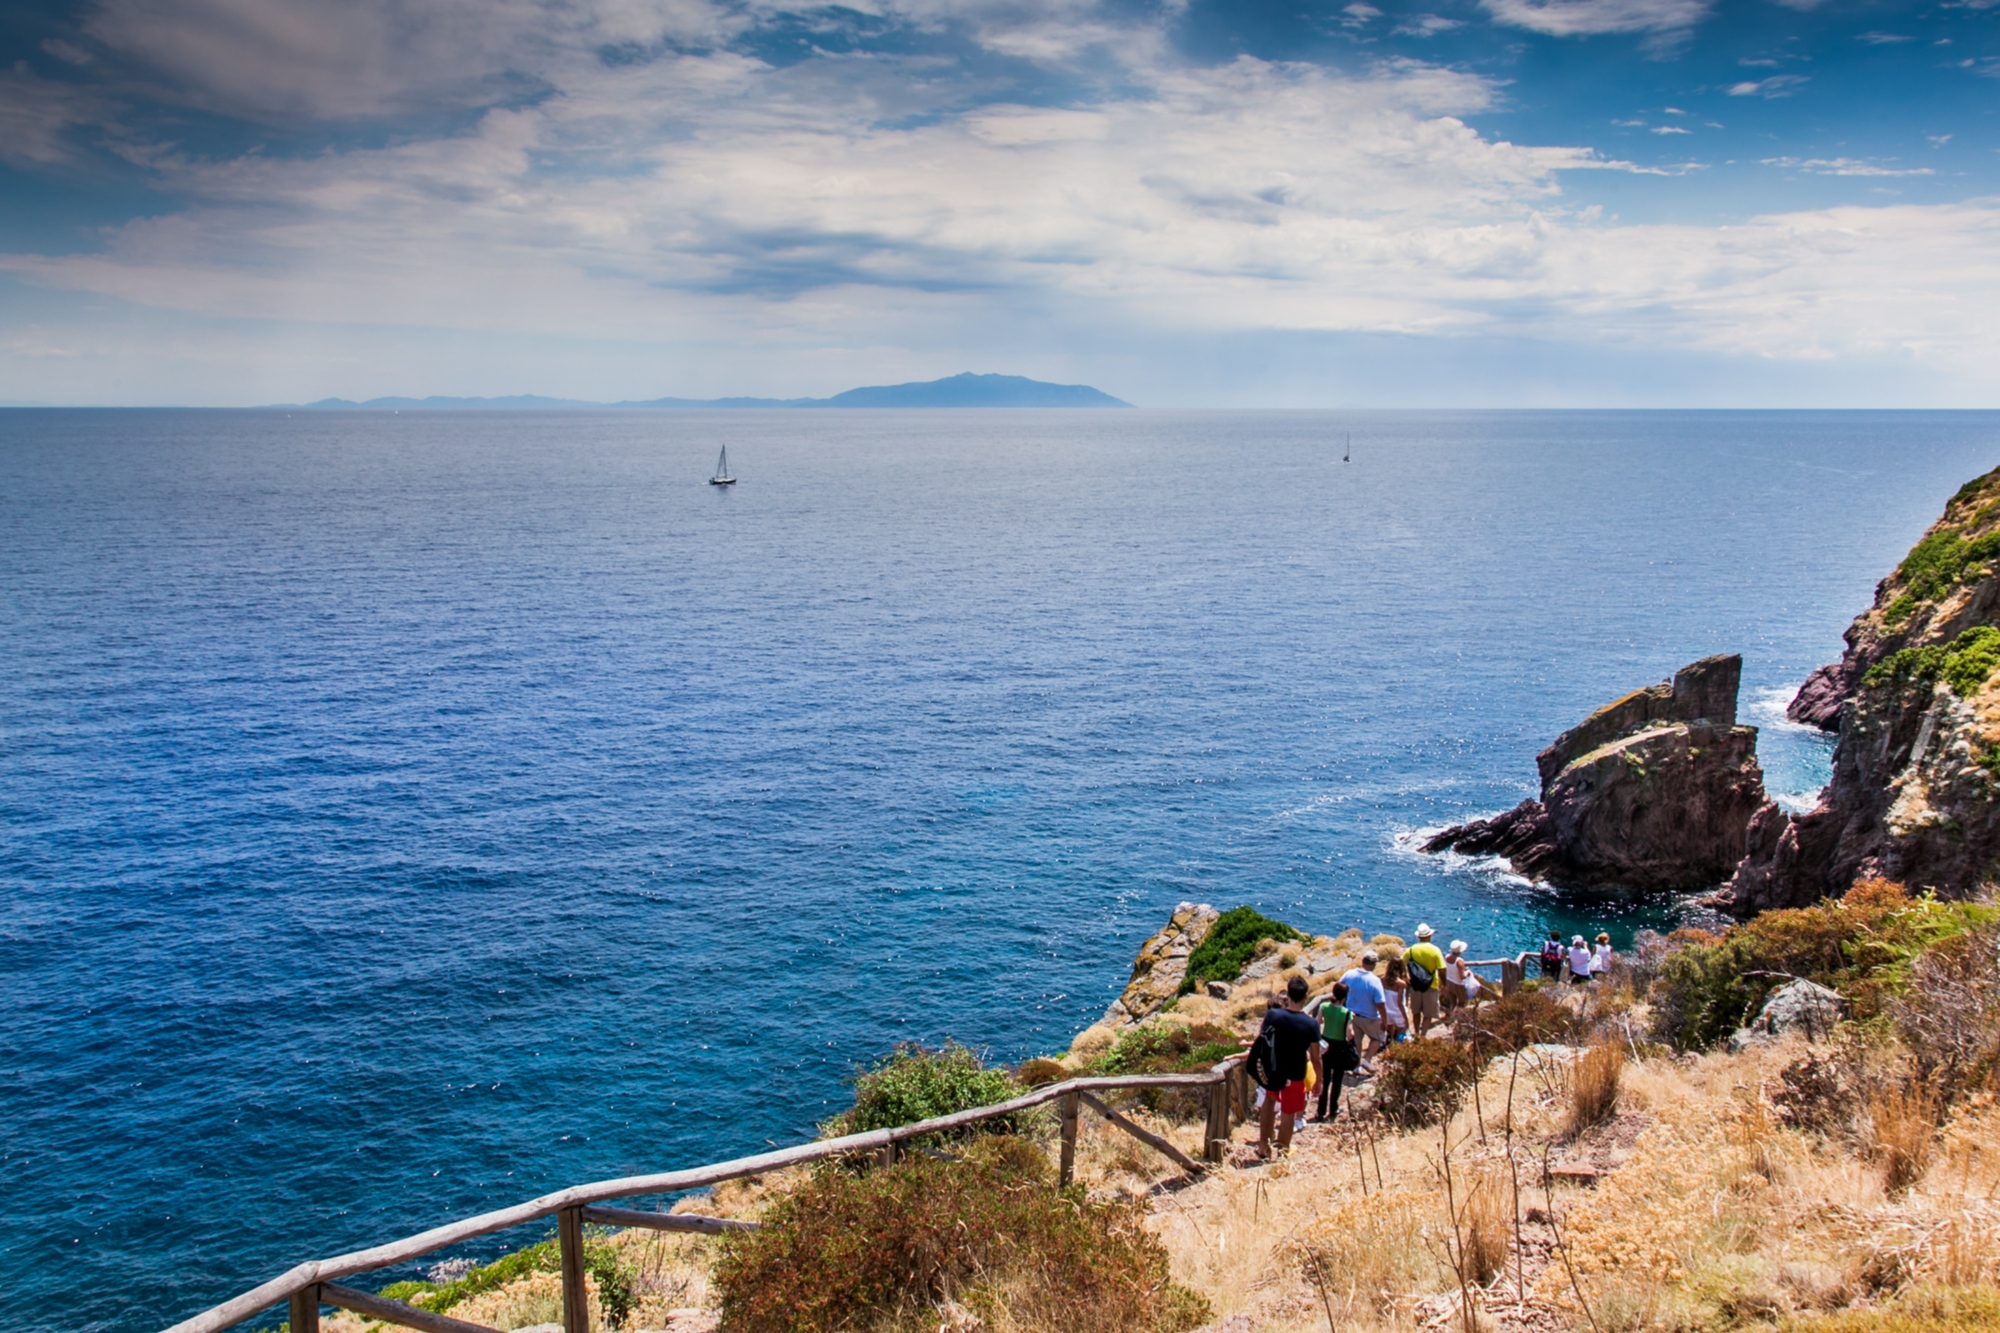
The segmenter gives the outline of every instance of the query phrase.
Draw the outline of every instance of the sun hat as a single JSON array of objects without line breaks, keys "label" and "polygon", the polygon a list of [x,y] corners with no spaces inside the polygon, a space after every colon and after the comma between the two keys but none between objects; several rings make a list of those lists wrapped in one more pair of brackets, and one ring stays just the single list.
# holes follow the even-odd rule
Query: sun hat
[{"label": "sun hat", "polygon": [[1416,938],[1425,940],[1430,939],[1434,934],[1432,927],[1427,924],[1419,924],[1416,929]]},{"label": "sun hat", "polygon": [[1607,932],[1600,932],[1596,937],[1596,942],[1608,943],[1610,938]]},{"label": "sun hat", "polygon": [[1576,945],[1584,945],[1586,942],[1584,936],[1580,934],[1573,936],[1572,943]]},{"label": "sun hat", "polygon": [[1468,947],[1467,942],[1460,940],[1455,940],[1450,946],[1449,952],[1454,955],[1464,953]]}]

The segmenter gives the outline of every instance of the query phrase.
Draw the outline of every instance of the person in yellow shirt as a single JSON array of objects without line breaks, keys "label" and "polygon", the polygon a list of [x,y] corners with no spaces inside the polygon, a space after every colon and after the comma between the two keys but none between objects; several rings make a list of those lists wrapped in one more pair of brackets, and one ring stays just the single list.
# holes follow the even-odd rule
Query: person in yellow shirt
[{"label": "person in yellow shirt", "polygon": [[1430,1025],[1438,1020],[1441,1012],[1440,991],[1444,981],[1445,958],[1433,942],[1434,931],[1429,924],[1419,924],[1416,931],[1417,942],[1404,952],[1403,959],[1409,971],[1408,999],[1410,1012],[1408,1016],[1415,1037],[1419,1039],[1425,1036]]}]

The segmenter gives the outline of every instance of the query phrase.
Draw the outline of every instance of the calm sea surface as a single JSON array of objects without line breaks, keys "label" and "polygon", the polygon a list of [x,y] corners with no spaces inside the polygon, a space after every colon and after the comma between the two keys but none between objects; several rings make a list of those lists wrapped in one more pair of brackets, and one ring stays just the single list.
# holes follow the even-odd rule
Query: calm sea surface
[{"label": "calm sea surface", "polygon": [[[14,411],[0,418],[0,1329],[150,1331],[310,1258],[386,1239],[572,1182],[697,1163],[800,1140],[844,1101],[843,1078],[900,1040],[956,1037],[1008,1060],[1060,1048],[1118,993],[1135,947],[1181,899],[1253,904],[1309,928],[1407,931],[1422,917],[1486,955],[1528,944],[1545,923],[1628,931],[1660,916],[1547,898],[1490,869],[1411,856],[1397,835],[1509,806],[1532,791],[1534,751],[1593,707],[1707,653],[1738,650],[1772,788],[1804,795],[1824,780],[1828,748],[1776,712],[1959,483],[2000,462],[1995,414],[1230,414],[1092,413],[344,414]],[[725,442],[740,485],[703,484]]]}]

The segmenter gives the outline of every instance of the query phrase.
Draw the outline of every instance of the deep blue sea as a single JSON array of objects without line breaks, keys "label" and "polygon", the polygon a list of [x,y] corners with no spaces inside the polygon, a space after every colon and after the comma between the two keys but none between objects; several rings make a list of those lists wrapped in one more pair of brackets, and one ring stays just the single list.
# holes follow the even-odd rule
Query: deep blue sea
[{"label": "deep blue sea", "polygon": [[[0,422],[0,1327],[15,1333],[155,1330],[290,1266],[584,1180],[699,1163],[807,1138],[856,1066],[903,1040],[955,1037],[1007,1060],[1064,1047],[1121,989],[1134,948],[1181,899],[1250,904],[1314,930],[1408,930],[1423,918],[1487,956],[1528,944],[1546,922],[1628,931],[1672,911],[1558,901],[1491,870],[1410,855],[1398,835],[1506,807],[1533,792],[1533,753],[1595,706],[1708,653],[1739,650],[1771,787],[1803,798],[1825,779],[1827,742],[1779,723],[1781,706],[1960,482],[2000,462],[2000,415],[1820,413],[1404,414],[901,411],[527,414],[6,411]],[[740,485],[703,484],[725,442]]]}]

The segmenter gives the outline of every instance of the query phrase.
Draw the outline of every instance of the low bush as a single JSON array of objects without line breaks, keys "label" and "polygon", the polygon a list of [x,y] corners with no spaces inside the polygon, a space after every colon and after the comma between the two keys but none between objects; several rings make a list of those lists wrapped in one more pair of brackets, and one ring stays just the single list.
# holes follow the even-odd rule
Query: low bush
[{"label": "low bush", "polygon": [[1479,1073],[1482,1061],[1471,1046],[1448,1038],[1395,1043],[1377,1059],[1377,1087],[1378,1107],[1388,1119],[1405,1126],[1434,1123],[1456,1112]]},{"label": "low bush", "polygon": [[[1008,1100],[1023,1090],[1005,1070],[986,1067],[972,1050],[955,1042],[933,1050],[914,1043],[902,1045],[854,1079],[856,1105],[820,1126],[828,1137],[900,1126]],[[978,1123],[958,1132],[957,1137],[1016,1131],[1015,1117],[1008,1116]]]},{"label": "low bush", "polygon": [[1208,1319],[1207,1301],[1169,1279],[1167,1252],[1143,1225],[1144,1203],[1089,1200],[1080,1188],[1056,1189],[1046,1157],[1023,1140],[999,1137],[974,1146],[958,1161],[916,1158],[862,1176],[829,1173],[815,1177],[770,1205],[758,1231],[725,1237],[713,1276],[725,1333],[830,1333],[834,1330],[934,1330],[964,1310],[989,1327],[1027,1327],[1055,1333],[1183,1333]]},{"label": "low bush", "polygon": [[1013,1071],[1013,1079],[1025,1088],[1038,1088],[1062,1081],[1072,1076],[1072,1071],[1059,1060],[1045,1057],[1036,1057],[1025,1061]]},{"label": "low bush", "polygon": [[[560,1272],[561,1262],[558,1241],[548,1240],[505,1256],[488,1265],[470,1268],[461,1276],[446,1282],[408,1281],[392,1284],[378,1293],[386,1298],[404,1302],[440,1314],[470,1299],[536,1274]],[[585,1241],[585,1267],[595,1280],[598,1304],[608,1326],[618,1328],[628,1322],[635,1306],[634,1273],[616,1247],[595,1236]]]},{"label": "low bush", "polygon": [[1911,1057],[1918,1080],[1950,1100],[1992,1080],[2000,1063],[2000,926],[1984,926],[1936,944],[1914,962],[1907,992],[1889,1000],[1888,1012]]},{"label": "low bush", "polygon": [[1912,898],[1898,885],[1878,879],[1860,882],[1843,897],[1806,908],[1767,912],[1718,936],[1696,931],[1676,931],[1651,990],[1655,1035],[1684,1050],[1711,1046],[1741,1025],[1775,987],[1790,977],[1804,977],[1837,990],[1848,1000],[1856,1019],[1880,1016],[1888,999],[1907,990],[1914,962],[1927,948],[2000,920],[2000,910],[1990,905],[1941,902],[1930,896]]},{"label": "low bush", "polygon": [[1210,980],[1233,981],[1255,953],[1259,944],[1267,939],[1279,942],[1306,941],[1309,937],[1289,925],[1264,916],[1252,907],[1239,906],[1221,914],[1202,942],[1190,954],[1186,974],[1177,993],[1189,994]]},{"label": "low bush", "polygon": [[417,1304],[433,1312],[443,1312],[470,1298],[498,1288],[538,1272],[557,1272],[561,1266],[559,1243],[551,1239],[504,1256],[490,1264],[474,1268],[457,1279],[441,1284],[413,1281],[392,1284],[378,1293],[387,1298]]},{"label": "low bush", "polygon": [[1461,1038],[1473,1044],[1483,1057],[1512,1052],[1540,1043],[1569,1043],[1581,1027],[1579,1017],[1544,991],[1523,988],[1464,1017],[1455,1028]]},{"label": "low bush", "polygon": [[1173,1073],[1204,1070],[1242,1051],[1244,1043],[1228,1030],[1212,1024],[1178,1025],[1159,1024],[1132,1029],[1093,1064],[1096,1071],[1106,1075]]}]

